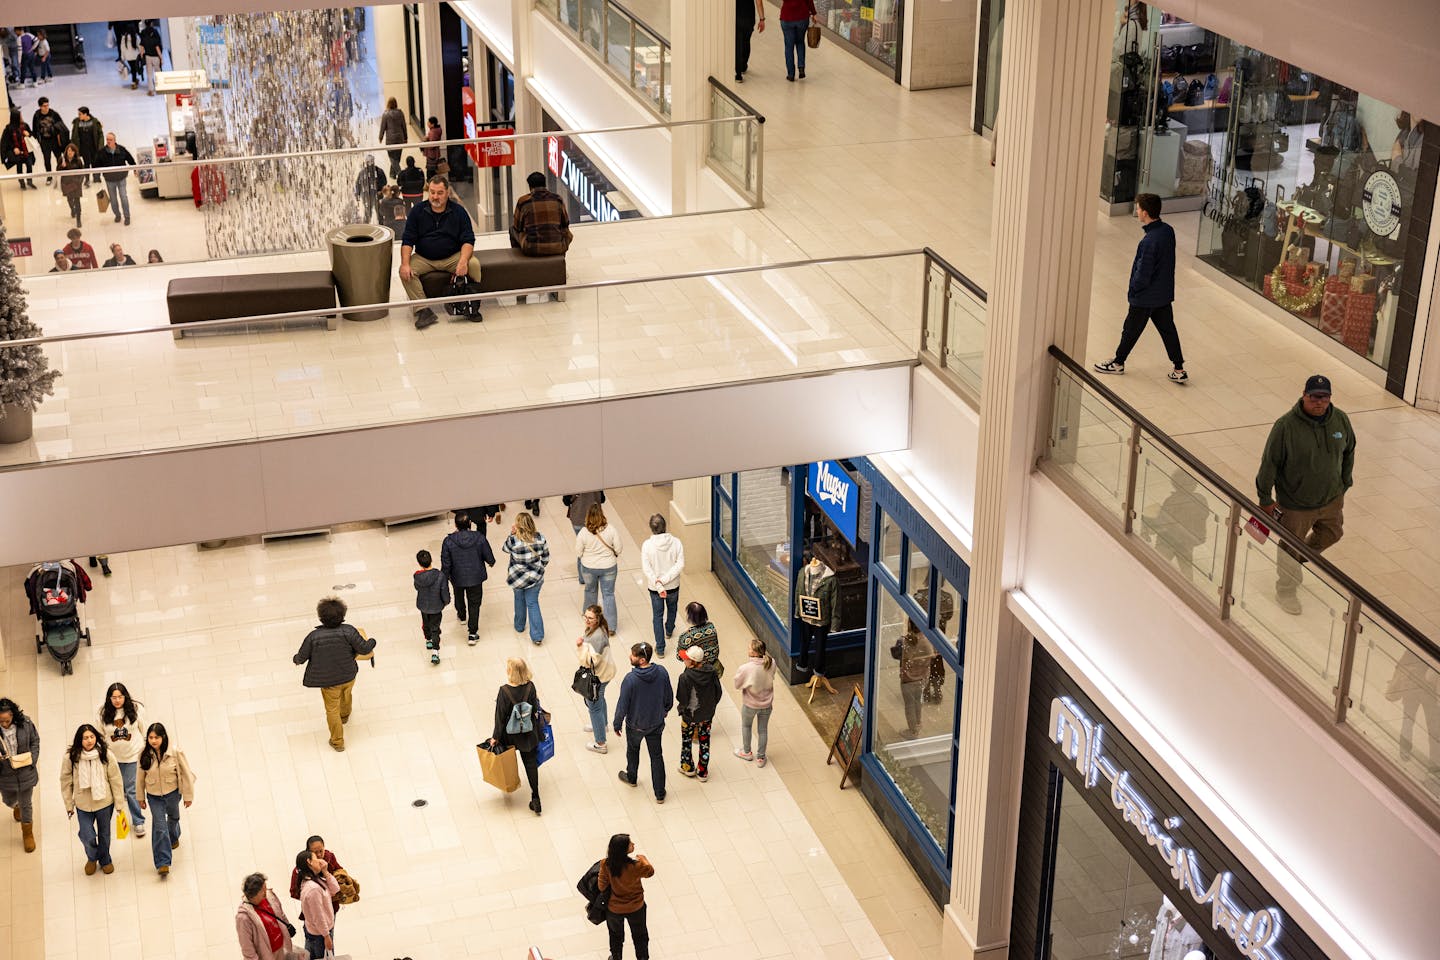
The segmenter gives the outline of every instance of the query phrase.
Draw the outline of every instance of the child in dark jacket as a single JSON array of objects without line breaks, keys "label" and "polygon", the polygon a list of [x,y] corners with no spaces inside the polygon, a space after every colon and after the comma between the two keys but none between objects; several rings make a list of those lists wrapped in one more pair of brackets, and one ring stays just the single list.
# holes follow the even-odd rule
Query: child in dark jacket
[{"label": "child in dark jacket", "polygon": [[[678,681],[676,693],[677,710],[681,719],[681,737],[680,772],[687,777],[697,777],[702,782],[708,781],[708,771],[712,723],[721,694],[720,679],[713,670],[703,668],[705,663],[705,650],[697,645],[681,650],[680,657],[687,665]],[[692,741],[699,741],[698,763],[692,763]]]},{"label": "child in dark jacket", "polygon": [[420,567],[414,574],[413,580],[417,596],[416,605],[421,615],[422,635],[425,639],[426,649],[431,651],[431,664],[439,664],[442,616],[451,599],[448,582],[441,571],[432,567],[432,556],[429,551],[421,549],[415,556]]}]

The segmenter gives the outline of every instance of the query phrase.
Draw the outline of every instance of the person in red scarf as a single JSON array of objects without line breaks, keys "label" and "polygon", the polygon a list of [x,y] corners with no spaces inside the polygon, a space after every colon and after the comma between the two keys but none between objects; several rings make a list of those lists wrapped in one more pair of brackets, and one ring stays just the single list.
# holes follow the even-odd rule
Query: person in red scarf
[{"label": "person in red scarf", "polygon": [[303,955],[293,945],[292,937],[295,929],[286,916],[279,898],[267,885],[267,878],[262,873],[253,873],[244,879],[242,886],[243,899],[237,911],[236,920],[237,935],[244,960],[295,960]]}]

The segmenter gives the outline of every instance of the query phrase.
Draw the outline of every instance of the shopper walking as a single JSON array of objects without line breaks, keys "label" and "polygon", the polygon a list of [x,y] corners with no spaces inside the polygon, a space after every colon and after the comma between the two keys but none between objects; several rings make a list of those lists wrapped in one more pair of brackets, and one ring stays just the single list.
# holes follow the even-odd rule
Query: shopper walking
[{"label": "shopper walking", "polygon": [[1163,342],[1173,368],[1168,377],[1172,382],[1183,384],[1188,381],[1180,340],[1174,323],[1173,308],[1175,285],[1175,235],[1172,227],[1160,219],[1162,204],[1160,196],[1147,193],[1136,196],[1135,216],[1144,231],[1132,263],[1127,296],[1129,307],[1119,343],[1111,359],[1094,365],[1098,372],[1119,375],[1125,373],[1125,363],[1148,323],[1153,322]]},{"label": "shopper walking", "polygon": [[118,48],[121,59],[126,65],[130,72],[130,86],[132,90],[138,89],[139,82],[144,76],[144,65],[138,32],[127,31],[121,33],[118,40]]},{"label": "shopper walking", "polygon": [[[82,210],[81,203],[84,189],[88,181],[88,175],[84,172],[86,165],[77,145],[74,141],[67,143],[56,167],[61,172],[60,183],[61,192],[68,204],[70,216],[74,218],[76,228],[82,226]],[[83,171],[77,175],[69,171]]]},{"label": "shopper walking", "polygon": [[541,741],[545,719],[527,662],[520,658],[508,658],[506,662],[507,681],[497,691],[491,744],[516,748],[532,794],[528,807],[538,816],[542,813],[538,780],[538,765],[537,750]]},{"label": "shopper walking", "polygon": [[174,850],[181,846],[180,807],[190,808],[194,797],[194,778],[183,752],[171,748],[168,734],[164,726],[158,722],[150,724],[146,733],[146,749],[141,753],[138,786],[142,808],[150,809],[155,819],[151,832],[152,859],[161,878],[168,876]]},{"label": "shopper walking", "polygon": [[467,623],[467,642],[472,647],[478,642],[478,620],[483,597],[484,582],[488,579],[488,568],[495,565],[495,557],[484,533],[474,529],[470,514],[462,512],[455,515],[455,531],[447,535],[442,544],[442,568],[454,589],[454,602],[457,618]]},{"label": "shopper walking", "polygon": [[[408,127],[403,112],[399,109],[396,98],[390,96],[380,119],[380,143],[385,144],[403,144],[408,142]],[[391,178],[397,178],[400,172],[400,163],[403,149],[392,149],[388,151],[390,162],[389,171]]]},{"label": "shopper walking", "polygon": [[[742,694],[741,712],[741,746],[734,750],[734,755],[745,761],[753,760],[762,768],[767,762],[768,725],[773,709],[775,668],[773,659],[768,655],[764,641],[755,637],[751,640],[748,660],[736,669],[733,684]],[[756,734],[752,753],[752,726]]]},{"label": "shopper walking", "polygon": [[163,51],[162,39],[157,20],[145,21],[139,36],[141,51],[145,66],[148,95],[154,97],[157,75],[161,71]]},{"label": "shopper walking", "polygon": [[606,730],[608,721],[605,693],[616,672],[611,650],[609,626],[600,607],[593,605],[584,610],[580,637],[576,639],[577,656],[580,667],[590,670],[594,675],[596,683],[594,699],[581,694],[589,714],[589,723],[582,729],[593,734],[593,739],[586,749],[601,754],[608,753]]},{"label": "shopper walking", "polygon": [[637,960],[649,960],[649,942],[643,886],[643,879],[654,876],[654,868],[644,855],[632,859],[635,848],[629,834],[616,834],[610,838],[605,859],[601,863],[598,880],[600,891],[609,891],[610,895],[606,910],[610,960],[622,960],[625,940],[625,926],[628,922]]},{"label": "shopper walking", "polygon": [[35,58],[38,71],[37,84],[47,84],[53,82],[52,53],[47,30],[39,27],[36,34],[35,48]]},{"label": "shopper walking", "polygon": [[665,517],[655,513],[648,521],[652,535],[642,544],[641,555],[642,571],[651,601],[655,650],[659,656],[664,656],[667,640],[673,637],[678,609],[680,576],[684,567],[684,553],[681,541],[668,533]]},{"label": "shopper walking", "polygon": [[513,626],[517,634],[525,632],[528,619],[529,636],[533,644],[539,645],[544,641],[545,629],[538,598],[550,558],[548,543],[543,535],[537,531],[533,518],[523,511],[516,515],[510,533],[502,544],[502,550],[510,557],[505,581],[513,590],[514,604]]},{"label": "shopper walking", "polygon": [[[106,136],[100,121],[92,115],[86,106],[81,106],[70,126],[71,139],[77,146],[86,167],[94,167],[95,163],[106,143]],[[100,172],[94,172],[94,182],[99,182],[102,178]]]},{"label": "shopper walking", "polygon": [[115,222],[121,222],[123,213],[123,221],[125,225],[130,225],[130,211],[127,188],[128,172],[125,167],[135,165],[135,161],[129,150],[118,144],[114,133],[106,133],[105,138],[105,145],[100,151],[91,165],[96,168],[106,168],[103,173],[105,185]]},{"label": "shopper walking", "polygon": [[782,0],[780,14],[787,82],[796,80],[797,66],[799,79],[804,79],[806,75],[806,44],[805,39],[807,28],[811,23],[818,24],[818,16],[814,0]]},{"label": "shopper walking", "polygon": [[317,603],[317,615],[321,623],[305,637],[293,660],[296,665],[306,664],[303,683],[307,687],[320,689],[324,703],[330,745],[339,753],[345,749],[343,725],[351,716],[353,687],[358,671],[356,657],[372,654],[377,641],[365,637],[354,627],[344,622],[348,607],[338,597],[328,597]]},{"label": "shopper walking", "polygon": [[33,85],[37,77],[35,55],[36,37],[24,26],[17,28],[20,53],[20,82],[28,86]]},{"label": "shopper walking", "polygon": [[236,913],[236,928],[242,960],[291,960],[297,955],[293,945],[294,926],[289,920],[277,895],[268,887],[266,875],[257,872],[247,876],[242,883],[242,899]]},{"label": "shopper walking", "polygon": [[142,703],[133,699],[123,683],[114,682],[108,688],[99,710],[99,723],[102,734],[121,771],[124,787],[124,794],[136,838],[144,837],[146,830],[146,820],[141,804],[137,798],[137,778],[138,762],[145,743]]},{"label": "shopper walking", "polygon": [[413,583],[416,594],[416,606],[420,613],[422,634],[426,650],[430,652],[430,661],[434,666],[440,663],[441,628],[444,609],[450,604],[450,594],[448,582],[443,572],[432,567],[432,557],[429,551],[422,549],[416,553],[416,560],[419,567],[413,574]]},{"label": "shopper walking", "polygon": [[[562,503],[566,508],[567,514],[574,532],[577,536],[585,524],[590,507],[595,504],[603,504],[606,498],[603,490],[562,496]],[[576,568],[577,578],[583,580],[581,573],[581,564],[577,554]]]},{"label": "shopper walking", "polygon": [[613,719],[612,728],[617,736],[624,730],[626,737],[626,769],[617,774],[621,781],[632,786],[637,785],[640,747],[643,741],[649,755],[654,793],[657,803],[663,803],[666,795],[662,740],[665,718],[675,704],[669,674],[661,667],[652,663],[653,649],[649,643],[643,641],[632,645],[629,658],[632,668],[622,681]]},{"label": "shopper walking", "polygon": [[[722,694],[719,679],[714,670],[702,669],[705,664],[705,651],[697,645],[679,652],[685,667],[678,682],[676,696],[678,713],[681,719],[681,747],[679,769],[686,777],[697,777],[702,782],[708,781],[708,773],[712,724],[716,709]],[[698,742],[698,762],[692,762],[692,746]]]},{"label": "shopper walking", "polygon": [[765,25],[763,0],[735,0],[736,14],[735,81],[741,84],[744,80],[744,75],[747,71],[751,49],[751,35],[756,32],[763,32]]},{"label": "shopper walking", "polygon": [[375,163],[374,158],[367,153],[355,180],[354,193],[360,209],[362,222],[369,223],[377,208],[381,192],[387,185],[386,176]]},{"label": "shopper walking", "polygon": [[[46,172],[52,172],[52,158],[58,163],[65,148],[69,141],[69,131],[60,114],[52,108],[48,97],[41,97],[38,102],[38,106],[33,115],[30,127],[40,146]],[[47,177],[47,185],[53,178]]]},{"label": "shopper walking", "polygon": [[[29,145],[29,140],[32,135],[29,126],[24,123],[19,109],[11,109],[8,124],[0,134],[0,157],[7,169],[12,169],[18,174],[26,174],[32,172],[34,167],[34,154]],[[17,180],[22,190],[26,188],[39,190],[31,177]]]},{"label": "shopper walking", "polygon": [[310,960],[322,960],[333,953],[335,920],[332,898],[339,892],[339,884],[331,874],[325,860],[307,849],[296,855],[295,866],[299,879],[305,947]]},{"label": "shopper walking", "polygon": [[[439,147],[422,147],[421,152],[425,159],[425,173],[427,178],[439,172],[438,167],[443,158],[445,148]],[[427,127],[423,140],[428,143],[438,142],[444,139],[443,130],[437,117],[432,116],[427,119]]]},{"label": "shopper walking", "polygon": [[60,780],[61,796],[69,817],[78,817],[78,834],[87,858],[84,870],[86,875],[93,875],[98,868],[107,875],[114,872],[110,851],[111,825],[116,802],[124,799],[123,780],[116,760],[108,750],[102,736],[95,726],[85,723],[77,728],[70,747],[62,757]]},{"label": "shopper walking", "polygon": [[13,818],[21,825],[23,849],[29,854],[35,851],[33,828],[33,792],[38,783],[37,767],[40,750],[40,738],[36,726],[14,701],[0,696],[0,798],[13,812]]},{"label": "shopper walking", "polygon": [[580,561],[581,580],[584,585],[583,607],[594,605],[598,595],[612,636],[618,627],[615,597],[615,588],[618,571],[618,559],[623,545],[617,532],[609,525],[602,508],[597,502],[588,509],[584,527],[577,534],[576,551]]},{"label": "shopper walking", "polygon": [[692,647],[699,646],[705,656],[700,668],[717,673],[718,677],[723,677],[724,668],[719,659],[719,649],[718,634],[714,625],[710,620],[706,608],[700,602],[692,602],[685,607],[685,618],[689,628],[681,634],[677,647],[677,659],[684,659],[685,652]]},{"label": "shopper walking", "polygon": [[[1342,539],[1344,498],[1352,484],[1356,437],[1348,416],[1332,403],[1331,381],[1319,373],[1308,378],[1302,396],[1288,412],[1275,421],[1267,439],[1256,478],[1260,506],[1285,529],[1299,537],[1315,552],[1320,553]],[[1303,611],[1297,593],[1302,575],[1298,559],[1281,542],[1277,555],[1276,601],[1286,612],[1296,616]]]}]

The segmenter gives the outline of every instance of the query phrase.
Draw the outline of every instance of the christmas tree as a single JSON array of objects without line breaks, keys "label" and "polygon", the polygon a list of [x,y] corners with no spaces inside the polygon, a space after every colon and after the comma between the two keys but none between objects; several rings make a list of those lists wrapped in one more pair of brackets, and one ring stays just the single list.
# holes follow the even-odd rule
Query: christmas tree
[{"label": "christmas tree", "polygon": [[[54,393],[54,381],[61,375],[59,371],[49,369],[49,361],[39,344],[14,348],[0,348],[0,404],[17,406],[32,412],[45,397]],[[0,346],[5,342],[42,336],[42,330],[28,318],[24,290],[14,264],[4,225],[0,221]]]}]

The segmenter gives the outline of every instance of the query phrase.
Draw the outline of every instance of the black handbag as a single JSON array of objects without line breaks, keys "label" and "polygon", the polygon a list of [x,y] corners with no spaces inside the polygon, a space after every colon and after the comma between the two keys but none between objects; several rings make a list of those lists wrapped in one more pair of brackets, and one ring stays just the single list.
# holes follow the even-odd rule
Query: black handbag
[{"label": "black handbag", "polygon": [[[449,302],[445,306],[446,312],[452,316],[468,318],[473,321],[479,321],[483,319],[479,300]],[[467,277],[457,276],[452,278],[447,296],[456,296],[479,293],[478,285],[474,283]]]},{"label": "black handbag", "polygon": [[588,702],[593,702],[599,698],[601,683],[593,670],[589,667],[581,665],[575,672],[572,682],[572,689]]}]

